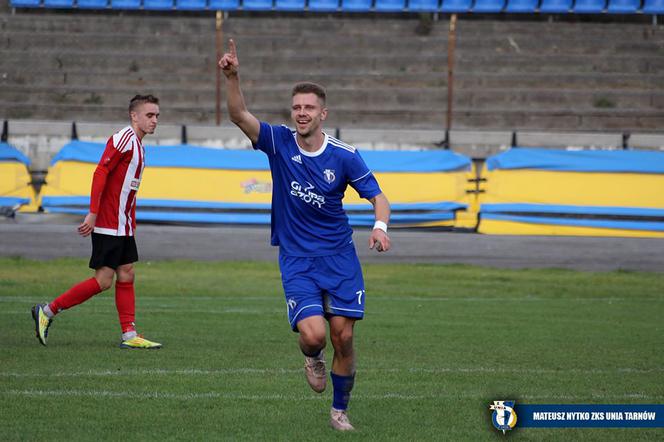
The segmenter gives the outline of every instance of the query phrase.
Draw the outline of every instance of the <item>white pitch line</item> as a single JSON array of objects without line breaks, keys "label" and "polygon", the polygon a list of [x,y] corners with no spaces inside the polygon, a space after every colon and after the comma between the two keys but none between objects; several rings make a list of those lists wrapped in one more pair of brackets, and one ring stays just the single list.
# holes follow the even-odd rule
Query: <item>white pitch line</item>
[{"label": "white pitch line", "polygon": [[[623,297],[560,298],[544,297],[536,297],[525,295],[521,297],[489,297],[467,296],[463,297],[455,296],[437,296],[433,297],[411,296],[405,295],[400,297],[396,297],[375,295],[370,297],[372,302],[389,301],[403,302],[403,300],[421,302],[523,302],[618,302],[638,301],[651,302],[664,301],[664,297],[653,297],[649,296],[643,297],[632,296],[627,298]],[[178,298],[167,296],[158,297],[150,296],[139,296],[138,299],[142,301],[164,301],[203,302],[218,301],[222,302],[235,301],[268,301],[283,300],[283,295],[260,297],[226,296],[189,296]],[[0,296],[0,302],[14,302],[21,303],[28,302],[32,298]],[[101,297],[96,302],[114,302],[112,297]]]},{"label": "white pitch line", "polygon": [[[252,394],[215,392],[195,393],[139,392],[98,390],[9,390],[0,391],[0,395],[36,397],[77,397],[112,398],[194,400],[215,399],[241,401],[311,401],[330,400],[326,397],[317,395]],[[397,393],[388,393],[377,395],[367,395],[359,394],[353,395],[353,400],[359,401],[368,400],[402,400],[407,401],[441,399],[447,398],[454,399],[483,399],[487,393],[480,392],[460,394],[456,392],[445,392],[440,394],[416,395]],[[597,400],[623,400],[627,399],[650,400],[661,400],[664,396],[654,396],[641,393],[632,393],[613,395],[591,393],[587,395],[520,395],[518,399],[541,400],[561,400],[576,401],[592,399]]]},{"label": "white pitch line", "polygon": [[[271,368],[257,368],[240,367],[236,368],[224,368],[211,370],[190,368],[186,369],[148,369],[126,370],[96,370],[73,372],[33,373],[19,372],[0,372],[0,377],[19,378],[56,378],[144,376],[160,375],[165,376],[208,376],[231,375],[254,375],[297,374],[301,373],[303,369]],[[358,369],[362,373],[426,374],[485,374],[558,374],[563,375],[567,374],[598,375],[648,374],[664,372],[664,368],[659,367],[646,369],[633,368],[629,367],[610,369],[563,369],[559,370],[535,368],[531,369],[480,367],[439,367],[437,368],[376,368]]]},{"label": "white pitch line", "polygon": [[[205,393],[190,393],[146,392],[111,391],[103,390],[9,390],[0,392],[0,394],[35,397],[56,396],[107,398],[157,399],[193,400],[206,399],[240,400],[251,401],[308,401],[329,400],[326,396],[312,395],[256,394],[209,392]],[[412,400],[435,399],[442,397],[437,395],[411,395],[396,393],[388,393],[380,395],[356,395],[352,398],[356,400]]]}]

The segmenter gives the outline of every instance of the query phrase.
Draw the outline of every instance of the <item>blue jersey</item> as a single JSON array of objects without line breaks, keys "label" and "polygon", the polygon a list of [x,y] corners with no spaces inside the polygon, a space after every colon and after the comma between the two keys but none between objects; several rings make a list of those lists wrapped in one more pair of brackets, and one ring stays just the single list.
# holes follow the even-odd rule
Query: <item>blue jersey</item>
[{"label": "blue jersey", "polygon": [[280,253],[292,256],[325,256],[339,253],[352,247],[352,231],[342,204],[343,197],[349,183],[362,198],[370,199],[382,193],[378,183],[355,148],[327,135],[320,150],[312,153],[305,151],[298,146],[295,133],[285,126],[274,126],[261,122],[258,142],[253,147],[268,154],[273,183],[271,227],[272,231],[271,244],[280,247]]}]

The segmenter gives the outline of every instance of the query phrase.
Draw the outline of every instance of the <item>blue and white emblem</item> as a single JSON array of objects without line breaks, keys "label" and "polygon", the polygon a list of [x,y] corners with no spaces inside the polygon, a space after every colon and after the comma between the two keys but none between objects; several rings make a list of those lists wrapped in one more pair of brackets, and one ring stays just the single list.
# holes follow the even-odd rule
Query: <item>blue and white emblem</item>
[{"label": "blue and white emblem", "polygon": [[492,421],[495,428],[502,431],[504,435],[505,432],[514,428],[517,422],[517,416],[514,407],[515,401],[494,401],[492,405],[489,408],[494,411],[492,415]]},{"label": "blue and white emblem", "polygon": [[323,172],[326,182],[330,184],[335,181],[336,177],[335,175],[335,171],[330,169],[325,169]]}]

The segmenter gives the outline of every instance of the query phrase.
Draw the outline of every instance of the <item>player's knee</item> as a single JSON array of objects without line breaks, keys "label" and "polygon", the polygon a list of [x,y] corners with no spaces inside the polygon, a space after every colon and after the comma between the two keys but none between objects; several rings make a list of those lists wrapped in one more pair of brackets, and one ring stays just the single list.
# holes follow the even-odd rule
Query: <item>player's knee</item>
[{"label": "player's knee", "polygon": [[117,280],[120,282],[134,282],[134,277],[135,277],[133,265],[122,266],[118,267],[117,272]]},{"label": "player's knee", "polygon": [[338,330],[331,330],[331,340],[334,347],[336,351],[346,352],[352,349],[353,335],[353,331],[352,327],[345,327]]},{"label": "player's knee", "polygon": [[95,280],[96,279],[99,286],[102,291],[108,290],[112,285],[113,281],[113,279],[112,274],[110,277],[105,275],[100,275],[102,276],[95,276]]},{"label": "player's knee", "polygon": [[325,334],[312,329],[310,329],[303,332],[301,329],[300,333],[300,337],[302,344],[309,348],[316,349],[322,349],[325,345]]}]

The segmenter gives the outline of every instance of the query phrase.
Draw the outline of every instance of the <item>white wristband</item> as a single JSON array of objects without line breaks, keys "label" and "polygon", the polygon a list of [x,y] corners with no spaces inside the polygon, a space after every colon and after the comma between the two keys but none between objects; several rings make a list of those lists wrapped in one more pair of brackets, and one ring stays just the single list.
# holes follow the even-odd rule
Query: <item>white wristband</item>
[{"label": "white wristband", "polygon": [[378,220],[374,223],[373,229],[379,229],[386,233],[387,233],[387,225],[385,222]]}]

